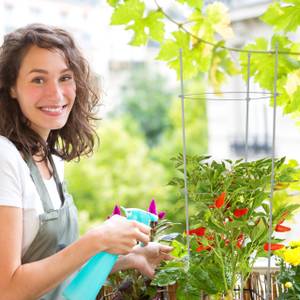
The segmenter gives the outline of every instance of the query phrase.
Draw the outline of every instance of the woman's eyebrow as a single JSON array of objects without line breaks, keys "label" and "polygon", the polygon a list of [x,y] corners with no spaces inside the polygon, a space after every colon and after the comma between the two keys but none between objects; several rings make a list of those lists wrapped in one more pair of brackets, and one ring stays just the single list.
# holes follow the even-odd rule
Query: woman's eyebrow
[{"label": "woman's eyebrow", "polygon": [[[50,73],[48,71],[44,69],[39,69],[35,68],[31,70],[27,73],[29,74],[34,73],[39,73],[46,74]],[[69,71],[73,71],[69,68],[66,68],[62,70],[61,69],[60,73],[64,73]]]},{"label": "woman's eyebrow", "polygon": [[33,69],[29,71],[28,74],[35,73],[39,73],[48,74],[48,71],[47,71],[43,69]]}]

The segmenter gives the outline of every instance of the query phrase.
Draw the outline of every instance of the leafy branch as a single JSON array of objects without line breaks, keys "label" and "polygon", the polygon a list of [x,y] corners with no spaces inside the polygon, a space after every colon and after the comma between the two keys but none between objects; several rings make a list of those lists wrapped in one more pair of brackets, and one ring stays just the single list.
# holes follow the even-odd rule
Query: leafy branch
[{"label": "leafy branch", "polygon": [[[227,9],[224,4],[217,2],[204,6],[202,1],[196,0],[174,0],[173,5],[188,7],[190,14],[183,21],[178,21],[160,5],[159,0],[153,0],[154,7],[147,7],[145,0],[106,0],[114,8],[111,20],[111,25],[124,25],[126,30],[133,30],[133,37],[130,44],[136,46],[146,45],[150,39],[159,43],[160,48],[156,59],[166,62],[169,68],[175,70],[179,78],[180,74],[179,49],[182,49],[183,73],[184,79],[194,78],[201,73],[207,74],[210,82],[216,92],[220,92],[223,84],[227,81],[229,77],[241,73],[246,81],[248,67],[247,62],[248,53],[251,53],[251,75],[263,90],[273,93],[274,79],[274,60],[275,48],[277,44],[279,57],[278,70],[278,92],[277,103],[284,108],[284,112],[295,117],[300,117],[300,90],[299,86],[300,80],[300,44],[290,40],[287,33],[296,31],[300,23],[299,13],[300,9],[300,2],[292,0],[277,1],[271,4],[260,19],[272,28],[276,33],[268,40],[262,37],[241,48],[228,47],[226,43],[233,34]],[[166,23],[174,24],[176,28],[167,35]],[[239,64],[231,57],[232,51],[240,53]]]}]

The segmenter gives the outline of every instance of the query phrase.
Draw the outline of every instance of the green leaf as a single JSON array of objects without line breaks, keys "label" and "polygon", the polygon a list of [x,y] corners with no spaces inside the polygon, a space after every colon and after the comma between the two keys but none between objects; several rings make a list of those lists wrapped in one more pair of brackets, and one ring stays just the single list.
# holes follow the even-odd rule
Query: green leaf
[{"label": "green leaf", "polygon": [[145,21],[146,24],[149,29],[149,34],[150,38],[156,41],[161,42],[163,41],[164,37],[165,30],[164,29],[164,24],[162,21],[162,20],[164,16],[161,11],[151,11],[146,18]]},{"label": "green leaf", "polygon": [[183,74],[185,78],[189,78],[199,72],[194,68],[192,58],[191,60],[192,52],[189,46],[190,35],[182,31],[177,31],[172,33],[174,39],[169,39],[164,43],[162,45],[157,57],[156,58],[163,61],[166,61],[170,68],[174,69],[177,73],[179,78],[180,63],[179,58],[180,54],[180,49],[182,49],[183,69]]},{"label": "green leaf", "polygon": [[[259,83],[260,87],[269,91],[273,93],[274,84],[275,62],[275,57],[273,54],[259,53],[252,53],[251,58],[250,75],[254,77],[255,82]],[[282,82],[288,73],[299,68],[299,65],[295,59],[288,55],[282,54],[278,56],[278,63],[277,74],[278,82]],[[271,41],[271,46],[273,50],[276,43],[278,46],[278,51],[288,51],[292,43],[288,38],[284,36],[274,35]],[[260,50],[267,51],[269,47],[267,40],[262,38],[258,38],[254,43],[248,45],[243,49],[248,50]],[[240,61],[242,66],[242,71],[245,81],[247,77],[247,53],[241,53],[240,57]],[[285,104],[286,100],[281,96],[280,103]]]},{"label": "green leaf", "polygon": [[129,30],[130,29],[134,31],[134,35],[132,39],[129,44],[133,46],[136,46],[145,45],[147,41],[148,40],[147,35],[144,30],[143,23],[143,21],[141,20],[136,20],[133,25],[128,26],[127,25],[126,30]]},{"label": "green leaf", "polygon": [[183,268],[181,267],[175,267],[167,266],[169,267],[162,268],[157,272],[154,278],[151,283],[152,285],[161,286],[159,287],[171,285],[176,283],[182,276],[183,278]]},{"label": "green leaf", "polygon": [[297,87],[297,89],[295,93],[290,97],[289,102],[285,104],[284,113],[290,113],[298,111],[300,111],[300,87]]},{"label": "green leaf", "polygon": [[187,251],[186,246],[176,240],[173,240],[171,245],[173,248],[173,249],[171,253],[172,256],[180,258],[181,257],[185,256],[187,253]]},{"label": "green leaf", "polygon": [[111,25],[121,25],[129,23],[131,21],[138,21],[143,18],[143,16],[145,8],[145,4],[139,0],[127,0],[122,4],[118,5],[113,12],[113,13],[111,17]]},{"label": "green leaf", "polygon": [[125,29],[128,30],[133,30],[134,34],[132,39],[130,45],[136,46],[145,45],[149,38],[161,42],[164,38],[164,24],[161,20],[165,17],[161,11],[150,11],[146,17],[144,17],[145,8],[145,4],[139,0],[127,0],[122,4],[117,6],[114,11],[111,18],[111,25],[123,25],[128,24]]},{"label": "green leaf", "polygon": [[215,2],[207,6],[206,10],[207,14],[207,19],[214,31],[218,33],[221,37],[225,39],[232,38],[233,36],[233,32],[231,27],[230,26],[230,18],[228,13],[228,9],[223,3],[219,2]]},{"label": "green leaf", "polygon": [[126,30],[132,29],[134,31],[134,35],[132,40],[131,40],[130,44],[136,46],[145,45],[149,38],[161,42],[164,38],[164,24],[161,20],[163,17],[162,13],[158,11],[151,11],[148,15],[148,16],[142,19],[136,19],[132,25],[126,27]]},{"label": "green leaf", "polygon": [[292,32],[296,31],[300,23],[300,5],[299,1],[284,1],[295,5],[285,5],[287,4],[282,5],[278,2],[271,4],[265,14],[261,18],[264,22],[272,26],[273,26],[274,30],[278,31],[282,30],[285,32]]},{"label": "green leaf", "polygon": [[211,62],[211,66],[209,71],[209,75],[210,81],[212,84],[214,88],[215,92],[221,92],[221,87],[224,82],[226,82],[227,76],[228,75],[234,75],[238,73],[238,70],[231,58],[230,58],[228,50],[221,48],[216,48],[213,53],[213,57]]}]

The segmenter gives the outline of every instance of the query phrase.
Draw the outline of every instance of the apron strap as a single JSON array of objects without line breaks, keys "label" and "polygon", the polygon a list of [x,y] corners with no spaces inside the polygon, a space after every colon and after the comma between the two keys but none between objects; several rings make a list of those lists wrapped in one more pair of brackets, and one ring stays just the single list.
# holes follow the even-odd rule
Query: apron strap
[{"label": "apron strap", "polygon": [[[30,175],[35,185],[39,195],[42,202],[43,208],[45,212],[48,212],[54,210],[53,204],[50,197],[47,189],[44,183],[43,179],[37,166],[32,157],[28,155],[25,159],[26,162],[30,170]],[[60,181],[56,167],[52,157],[50,153],[48,157],[50,163],[53,170],[53,175],[56,186],[61,200],[62,205],[64,204],[65,200],[62,184]]]},{"label": "apron strap", "polygon": [[35,163],[32,157],[28,155],[25,159],[26,162],[30,170],[30,175],[34,183],[38,193],[42,202],[43,208],[45,212],[50,212],[48,211],[54,210],[54,208],[48,192],[38,168]]},{"label": "apron strap", "polygon": [[53,175],[56,185],[58,192],[59,193],[62,204],[63,205],[65,201],[65,199],[62,184],[59,178],[57,170],[51,154],[49,154],[48,157],[50,163],[53,170]]}]

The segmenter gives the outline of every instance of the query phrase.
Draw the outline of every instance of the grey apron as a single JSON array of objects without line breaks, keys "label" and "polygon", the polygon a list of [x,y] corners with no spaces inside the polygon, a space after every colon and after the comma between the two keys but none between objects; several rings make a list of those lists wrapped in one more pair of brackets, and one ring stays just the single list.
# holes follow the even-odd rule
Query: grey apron
[{"label": "grey apron", "polygon": [[[30,170],[30,173],[39,195],[45,212],[39,216],[39,230],[31,245],[22,258],[22,264],[37,261],[52,255],[56,253],[75,241],[78,237],[77,214],[77,210],[73,202],[71,195],[68,194],[65,187],[65,183],[62,184],[59,179],[57,171],[51,155],[48,156],[53,170],[53,176],[63,205],[58,209],[54,209],[49,194],[38,169],[35,163],[31,157],[26,158],[25,160]],[[69,281],[68,279],[54,289],[39,299],[41,300],[64,300],[62,292]]]}]

